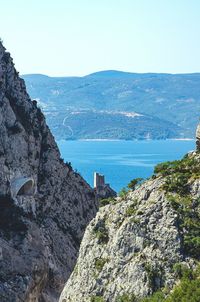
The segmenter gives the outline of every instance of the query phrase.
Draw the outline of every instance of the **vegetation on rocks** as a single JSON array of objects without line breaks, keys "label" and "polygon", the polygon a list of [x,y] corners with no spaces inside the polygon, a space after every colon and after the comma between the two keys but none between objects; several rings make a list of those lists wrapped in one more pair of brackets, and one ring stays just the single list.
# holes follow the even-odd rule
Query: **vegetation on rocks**
[{"label": "vegetation on rocks", "polygon": [[181,277],[180,281],[177,286],[174,287],[173,291],[166,295],[161,291],[155,292],[151,297],[145,298],[139,301],[140,302],[199,302],[200,300],[200,267],[199,267],[195,270],[189,269],[189,268],[178,265],[177,268],[178,268],[179,276]]},{"label": "vegetation on rocks", "polygon": [[135,295],[133,294],[125,294],[118,296],[116,300],[116,302],[137,302],[137,299]]},{"label": "vegetation on rocks", "polygon": [[98,240],[98,244],[103,244],[107,243],[109,239],[108,232],[108,231],[105,225],[105,220],[102,220],[98,223],[100,224],[97,224],[93,230],[93,232]]},{"label": "vegetation on rocks", "polygon": [[120,192],[119,193],[119,197],[123,198],[121,199],[126,199],[128,192],[127,188],[122,188]]},{"label": "vegetation on rocks", "polygon": [[143,179],[143,178],[134,178],[136,179],[132,179],[128,184],[127,187],[123,187],[119,193],[119,197],[123,198],[121,199],[126,199],[127,195],[130,191],[133,191],[142,183]]},{"label": "vegetation on rocks", "polygon": [[108,259],[102,258],[98,258],[96,259],[95,260],[95,267],[99,272],[103,269],[104,265],[108,262]]},{"label": "vegetation on rocks", "polygon": [[164,177],[165,177],[165,182],[162,187],[166,192],[173,192],[177,193],[181,195],[184,195],[189,193],[189,187],[195,180],[200,178],[200,161],[198,157],[196,156],[192,156],[186,155],[183,159],[170,162],[161,163],[156,166],[154,170],[155,175],[160,175]]},{"label": "vegetation on rocks", "polygon": [[190,196],[186,196],[184,197],[177,194],[175,195],[168,195],[168,199],[178,215],[179,228],[183,237],[183,248],[184,246],[185,253],[199,260],[200,258],[200,198],[194,199],[196,198],[191,198]]},{"label": "vegetation on rocks", "polygon": [[199,302],[200,300],[200,266],[195,270],[190,269],[186,266],[180,265],[182,264],[178,264],[174,267],[177,272],[180,279],[180,280],[171,292],[170,293],[168,289],[168,294],[166,289],[159,290],[149,297],[143,298],[137,298],[134,294],[128,295],[130,294],[123,294],[122,296],[118,296],[116,300],[116,302]]},{"label": "vegetation on rocks", "polygon": [[90,300],[90,302],[105,302],[104,298],[101,296],[92,296]]},{"label": "vegetation on rocks", "polygon": [[144,178],[136,178],[132,180],[131,180],[129,184],[128,183],[128,188],[134,191],[136,189],[137,185],[141,183],[143,179]]},{"label": "vegetation on rocks", "polygon": [[106,205],[111,204],[115,202],[115,199],[111,197],[107,198],[104,198],[99,200],[99,207],[105,206]]},{"label": "vegetation on rocks", "polygon": [[132,216],[136,213],[137,207],[137,201],[138,203],[137,199],[134,199],[130,206],[126,209],[126,214],[124,215],[128,216]]},{"label": "vegetation on rocks", "polygon": [[[71,278],[66,288],[66,295],[73,297],[72,301],[86,297],[91,297],[90,286],[91,282],[96,284],[95,292],[97,296],[92,297],[92,302],[103,302],[107,301],[120,302],[200,302],[200,269],[198,265],[200,258],[200,200],[199,196],[200,188],[200,157],[198,152],[193,152],[179,161],[168,162],[155,166],[155,176],[140,185],[140,180],[132,180],[128,186],[120,192],[118,202],[110,202],[110,206],[102,208],[96,218],[86,231],[87,235],[83,241],[80,254],[85,256],[84,261],[79,260],[79,265],[83,272],[79,278]],[[85,285],[83,290],[76,294],[79,287],[76,283]],[[88,279],[85,280],[84,268],[88,270]],[[101,256],[109,254],[109,262]],[[94,272],[94,266],[99,273],[98,277]],[[112,280],[112,282],[105,282],[105,280]],[[102,244],[99,247],[95,242]],[[88,239],[91,241],[88,246]]]},{"label": "vegetation on rocks", "polygon": [[200,160],[198,154],[196,156],[192,155],[186,155],[183,159],[170,162],[163,163],[156,166],[154,172],[158,175],[164,176],[164,183],[161,188],[168,193],[167,197],[172,206],[177,213],[178,217],[179,228],[183,238],[183,246],[186,254],[195,258],[199,260],[200,258],[200,198],[196,196],[192,197],[190,190],[191,185],[198,179],[200,178]]}]

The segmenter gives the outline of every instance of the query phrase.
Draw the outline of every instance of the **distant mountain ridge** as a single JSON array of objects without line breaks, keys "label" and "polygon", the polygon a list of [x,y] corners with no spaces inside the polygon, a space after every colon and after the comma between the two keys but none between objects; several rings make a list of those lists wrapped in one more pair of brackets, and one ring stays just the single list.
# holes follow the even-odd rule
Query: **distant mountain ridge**
[{"label": "distant mountain ridge", "polygon": [[[91,133],[90,128],[95,127],[98,133],[98,138],[123,139],[146,139],[146,132],[141,129],[142,123],[136,123],[136,120],[132,119],[133,125],[131,125],[129,117],[121,130],[120,127],[120,121],[113,120],[113,126],[108,118],[108,111],[116,114],[119,112],[135,112],[152,118],[148,119],[151,136],[151,138],[177,138],[194,137],[195,128],[199,120],[200,104],[200,73],[186,74],[131,73],[127,72],[110,70],[93,73],[82,77],[49,77],[41,74],[23,75],[31,98],[37,99],[41,107],[54,134],[58,138],[70,139],[72,137],[68,135],[68,130],[64,128],[60,122],[64,114],[78,110],[82,112],[81,123],[76,116],[70,114],[70,120],[74,127],[73,132],[77,134],[72,139],[83,138],[95,138],[96,132]],[[85,117],[84,133],[81,125]],[[96,121],[103,118],[98,126]],[[121,135],[125,128],[126,135]],[[106,138],[105,132],[102,128],[106,128]],[[114,118],[113,113],[109,118]],[[162,130],[157,134],[159,128]],[[116,131],[111,131],[113,127]],[[165,124],[164,128],[160,125]],[[134,132],[129,129],[134,129]]]},{"label": "distant mountain ridge", "polygon": [[111,70],[104,70],[106,71],[101,71],[95,72],[85,76],[86,77],[99,77],[97,78],[103,77],[101,78],[105,77],[109,77],[120,78],[120,77],[124,78],[124,77],[126,78],[133,77],[133,76],[135,73],[121,71]]}]

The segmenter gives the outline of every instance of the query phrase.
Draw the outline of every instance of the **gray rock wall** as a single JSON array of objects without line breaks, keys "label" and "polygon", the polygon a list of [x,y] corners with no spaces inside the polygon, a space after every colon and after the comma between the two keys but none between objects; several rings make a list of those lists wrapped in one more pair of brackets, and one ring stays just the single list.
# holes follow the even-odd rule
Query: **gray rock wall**
[{"label": "gray rock wall", "polygon": [[[57,300],[64,283],[68,278],[75,264],[79,247],[86,225],[94,217],[97,210],[97,203],[93,191],[80,175],[74,172],[70,165],[64,163],[60,156],[59,150],[42,114],[35,101],[31,101],[26,91],[24,81],[20,79],[16,71],[10,54],[6,52],[2,44],[0,42],[0,245],[1,249],[0,268],[0,302],[23,301],[45,301],[52,302]],[[22,178],[33,179],[34,187],[32,193],[26,194],[26,190],[22,188],[20,195],[12,196],[12,186],[17,180],[18,184]]]},{"label": "gray rock wall", "polygon": [[197,151],[200,151],[200,123],[197,127],[196,134],[196,147]]}]

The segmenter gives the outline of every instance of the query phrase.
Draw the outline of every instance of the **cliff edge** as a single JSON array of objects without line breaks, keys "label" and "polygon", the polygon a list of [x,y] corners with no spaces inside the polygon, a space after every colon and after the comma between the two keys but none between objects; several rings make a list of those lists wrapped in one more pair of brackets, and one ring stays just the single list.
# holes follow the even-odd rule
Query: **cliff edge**
[{"label": "cliff edge", "polygon": [[147,301],[158,302],[200,301],[200,293],[198,289],[200,285],[200,273],[196,271],[200,257],[200,162],[199,145],[200,137],[197,135],[197,151],[188,153],[182,160],[160,164],[155,167],[154,175],[134,190],[130,190],[127,194],[124,190],[123,196],[109,201],[110,203],[100,209],[96,216],[90,223],[86,230],[81,246],[78,260],[74,270],[67,283],[60,298],[59,302],[132,302]]},{"label": "cliff edge", "polygon": [[93,191],[80,175],[74,172],[70,165],[63,162],[54,139],[36,102],[30,100],[23,80],[19,78],[11,57],[0,41],[0,302],[24,301],[31,302],[43,301],[53,302],[57,300],[64,283],[68,278],[75,264],[80,243],[86,226],[95,215],[97,210],[97,203]]}]

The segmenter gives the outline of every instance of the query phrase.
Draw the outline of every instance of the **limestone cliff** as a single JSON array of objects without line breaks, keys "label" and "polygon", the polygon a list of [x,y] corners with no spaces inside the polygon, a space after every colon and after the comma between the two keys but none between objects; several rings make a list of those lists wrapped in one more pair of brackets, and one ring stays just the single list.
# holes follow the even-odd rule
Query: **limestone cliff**
[{"label": "limestone cliff", "polygon": [[[200,259],[200,155],[198,151],[190,153],[181,160],[159,164],[155,169],[155,174],[134,191],[130,191],[122,197],[111,201],[109,205],[102,207],[95,218],[91,221],[86,230],[81,246],[78,260],[74,270],[67,283],[60,298],[59,302],[124,302],[143,301],[144,297],[150,296],[157,291],[162,290],[161,294],[167,297],[178,281],[177,268],[186,267],[193,270]],[[196,299],[174,300],[156,299],[151,301],[200,301],[200,291]],[[197,138],[197,147],[199,143]]]},{"label": "limestone cliff", "polygon": [[199,152],[200,150],[200,123],[197,127],[196,134],[196,148]]},{"label": "limestone cliff", "polygon": [[35,301],[52,302],[57,300],[64,283],[68,278],[74,266],[78,253],[79,246],[85,228],[89,221],[94,217],[97,210],[97,203],[93,191],[77,172],[76,174],[69,164],[65,164],[61,158],[58,148],[41,112],[37,105],[36,101],[31,101],[28,94],[23,80],[19,78],[10,55],[0,42],[0,302],[24,301],[29,302]]}]

